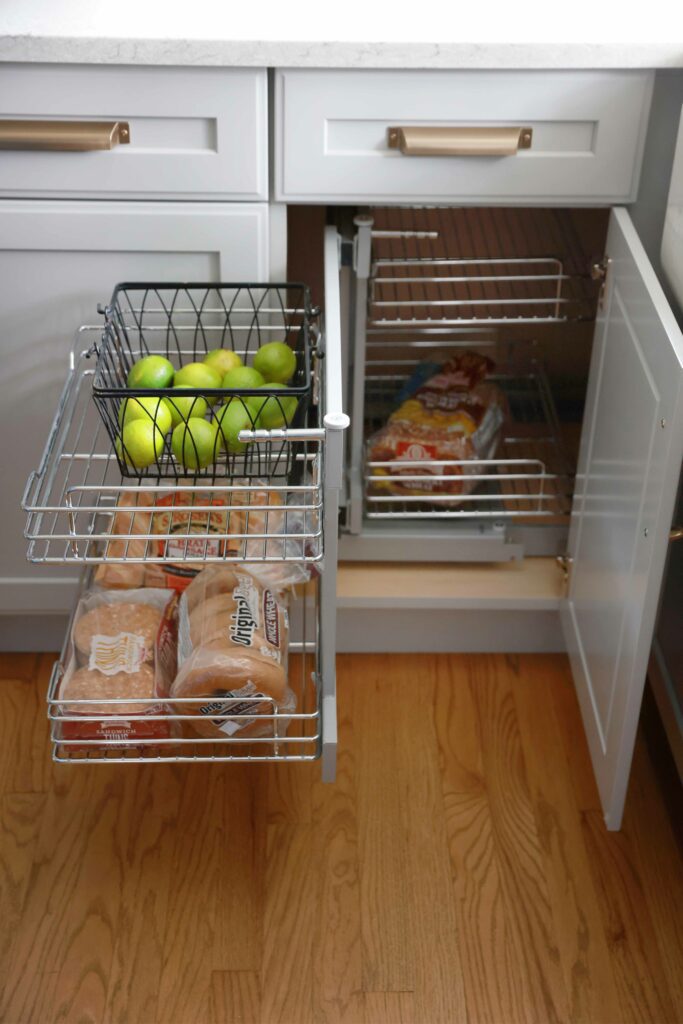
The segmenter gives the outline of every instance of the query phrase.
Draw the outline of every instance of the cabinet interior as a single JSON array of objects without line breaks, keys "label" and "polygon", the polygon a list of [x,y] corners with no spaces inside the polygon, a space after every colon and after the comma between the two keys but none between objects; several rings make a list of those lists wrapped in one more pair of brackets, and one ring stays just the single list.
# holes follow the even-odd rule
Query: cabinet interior
[{"label": "cabinet interior", "polygon": [[[316,289],[315,236],[324,220],[333,220],[347,240],[357,236],[347,313],[349,319],[347,403],[352,419],[349,453],[348,533],[372,536],[381,558],[399,558],[400,544],[391,544],[391,531],[413,537],[407,557],[416,560],[429,557],[419,540],[427,531],[464,542],[442,549],[445,560],[496,560],[528,554],[562,554],[565,547],[595,321],[602,283],[600,278],[609,214],[607,209],[468,207],[294,208],[289,209],[290,278],[310,280]],[[378,465],[368,459],[365,444],[396,408],[398,394],[422,360],[438,363],[465,349],[488,355],[496,363],[491,377],[504,393],[509,410],[495,458],[477,468],[483,479],[463,502],[393,498],[373,492]],[[372,220],[367,294],[359,265],[364,217]],[[356,557],[351,539],[343,545],[343,557]],[[473,530],[480,535],[477,544],[470,540]],[[358,557],[368,557],[368,551],[359,547]],[[367,310],[359,315],[353,303]],[[362,515],[353,507],[362,501]]]}]

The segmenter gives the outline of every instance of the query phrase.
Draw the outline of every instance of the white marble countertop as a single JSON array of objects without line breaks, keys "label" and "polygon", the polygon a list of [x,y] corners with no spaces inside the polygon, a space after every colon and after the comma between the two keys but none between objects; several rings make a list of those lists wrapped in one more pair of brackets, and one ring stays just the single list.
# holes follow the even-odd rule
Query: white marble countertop
[{"label": "white marble countertop", "polygon": [[324,0],[175,0],[33,0],[0,0],[0,61],[229,66],[408,68],[630,68],[683,67],[683,18],[680,7],[669,0],[651,0],[646,4],[618,5],[579,0],[563,6],[538,0],[482,0],[478,3],[443,3],[406,6],[405,0],[339,0],[338,6]]}]

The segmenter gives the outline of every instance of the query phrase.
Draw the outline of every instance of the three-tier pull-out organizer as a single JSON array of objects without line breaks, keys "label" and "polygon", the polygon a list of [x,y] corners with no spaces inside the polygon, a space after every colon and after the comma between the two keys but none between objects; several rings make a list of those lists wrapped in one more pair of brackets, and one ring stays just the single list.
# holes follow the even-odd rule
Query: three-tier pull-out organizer
[{"label": "three-tier pull-out organizer", "polygon": [[[355,217],[353,249],[353,321],[349,383],[352,413],[347,528],[341,547],[345,559],[503,561],[529,554],[557,554],[564,551],[574,486],[571,436],[559,419],[542,356],[543,346],[558,326],[593,324],[604,269],[587,261],[567,211],[428,208],[382,208]],[[497,370],[488,377],[503,393],[507,411],[502,437],[494,456],[455,461],[379,461],[368,454],[368,440],[388,419],[397,404],[397,396],[423,360],[442,361],[466,349],[493,356]],[[470,475],[477,485],[454,502],[447,485],[459,471]],[[388,488],[377,486],[379,480],[410,482],[417,493],[398,496]]]},{"label": "three-tier pull-out organizer", "polygon": [[[291,607],[290,686],[296,697],[296,709],[280,713],[273,703],[262,717],[274,723],[270,735],[253,739],[224,734],[220,740],[191,736],[181,727],[199,698],[174,699],[174,709],[160,716],[178,726],[172,739],[135,740],[128,751],[115,741],[63,739],[64,722],[115,720],[116,702],[59,699],[66,647],[52,674],[48,697],[55,760],[80,762],[308,761],[323,757],[323,778],[334,778],[336,747],[335,621],[338,512],[343,466],[343,432],[350,422],[342,410],[338,235],[330,228],[325,239],[325,313],[312,312],[311,393],[305,404],[303,423],[274,430],[243,430],[238,438],[247,445],[239,467],[225,460],[212,472],[188,478],[160,463],[155,472],[122,475],[105,417],[92,398],[102,327],[80,327],[67,378],[39,468],[29,477],[23,499],[29,560],[43,564],[79,564],[86,585],[95,565],[173,562],[176,566],[206,564],[296,565],[310,569],[311,580],[297,595]],[[216,296],[234,286],[169,285],[131,292],[138,297],[126,308],[121,325],[133,359],[142,354],[168,354],[170,337],[184,361],[197,359],[198,348],[231,347],[242,355],[265,340],[280,340],[303,310],[286,305],[300,292],[285,284],[278,291],[280,301],[273,302],[274,285],[242,285],[234,304],[216,303]],[[190,519],[168,517],[168,532],[141,533],[133,528],[133,516],[116,516],[120,506],[148,515],[191,502]],[[237,532],[229,519],[214,515],[217,501],[239,515]],[[264,506],[258,495],[267,487],[271,502]],[[88,717],[88,703],[97,704],[96,713]],[[112,704],[108,715],[102,715],[102,703]]]}]

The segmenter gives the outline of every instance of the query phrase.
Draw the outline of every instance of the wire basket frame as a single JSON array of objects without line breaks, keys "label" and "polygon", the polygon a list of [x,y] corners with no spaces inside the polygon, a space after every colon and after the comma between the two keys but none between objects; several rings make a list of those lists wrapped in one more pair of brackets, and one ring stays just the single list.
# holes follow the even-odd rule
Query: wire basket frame
[{"label": "wire basket frame", "polygon": [[[80,356],[72,355],[72,364],[39,469],[30,475],[21,504],[27,513],[28,559],[35,563],[138,564],[172,562],[177,565],[201,562],[319,562],[323,556],[323,467],[324,429],[310,429],[305,440],[289,439],[293,431],[283,431],[282,445],[297,449],[285,458],[295,468],[288,478],[229,477],[218,480],[150,478],[142,480],[123,479],[110,440],[91,400],[94,361],[87,348]],[[311,405],[311,418],[320,421],[320,405]],[[83,328],[80,341],[86,341],[95,329]],[[318,361],[316,372],[324,376],[325,360]]]},{"label": "wire basket frame", "polygon": [[[317,339],[317,310],[312,307],[309,289],[303,284],[124,283],[116,286],[110,303],[104,310],[105,326],[97,347],[97,365],[92,384],[92,396],[105,426],[123,476],[139,479],[192,477],[210,480],[225,477],[284,477],[294,472],[296,449],[277,440],[248,446],[238,441],[239,430],[302,428],[308,424],[312,395],[312,351]],[[127,387],[128,376],[137,359],[157,355],[170,362],[175,372],[201,361],[212,350],[219,349],[236,354],[244,365],[251,366],[259,346],[274,341],[285,342],[294,356],[294,369],[287,384],[275,383],[230,389],[198,380],[196,386],[171,387],[161,375],[162,387]],[[122,432],[123,419],[129,415],[142,421],[141,426]]]},{"label": "wire basket frame", "polygon": [[[574,482],[573,474],[560,437],[559,425],[547,379],[540,363],[505,368],[489,377],[505,394],[509,413],[496,454],[493,458],[400,460],[372,460],[366,454],[363,484],[366,518],[382,520],[416,520],[461,519],[563,522],[570,513]],[[366,381],[367,404],[372,413],[366,423],[366,437],[384,424],[395,403],[395,396],[406,379],[406,359],[396,363],[391,357],[370,359]],[[394,484],[400,485],[401,493],[397,494]]]},{"label": "wire basket frame", "polygon": [[[320,670],[320,621],[319,582],[314,580],[296,602],[293,629],[298,639],[290,640],[288,682],[297,702],[294,710],[280,710],[272,699],[261,696],[250,696],[250,703],[261,705],[257,718],[265,726],[264,735],[247,736],[223,734],[214,738],[196,735],[192,729],[193,709],[206,704],[208,696],[171,698],[165,697],[135,698],[136,713],[125,713],[126,724],[140,722],[142,735],[131,736],[123,741],[115,732],[122,717],[116,705],[131,704],[130,698],[104,700],[100,698],[61,698],[61,688],[68,664],[67,656],[69,629],[62,658],[54,665],[47,696],[48,713],[54,760],[59,763],[91,764],[178,763],[218,761],[254,762],[271,761],[314,761],[320,756],[322,733],[321,713],[322,697]],[[245,717],[226,699],[224,708],[212,714],[213,721],[241,723]],[[108,728],[112,738],[74,736],[74,725],[81,734],[85,723]],[[165,736],[154,735],[161,730],[172,734]]]},{"label": "wire basket frame", "polygon": [[[594,319],[599,287],[577,247],[570,226],[559,214],[549,227],[547,219],[537,226],[528,211],[430,208],[419,210],[373,209],[372,249],[368,293],[368,329],[416,330],[434,327],[554,323]],[[547,252],[548,246],[557,247],[557,252]]]}]

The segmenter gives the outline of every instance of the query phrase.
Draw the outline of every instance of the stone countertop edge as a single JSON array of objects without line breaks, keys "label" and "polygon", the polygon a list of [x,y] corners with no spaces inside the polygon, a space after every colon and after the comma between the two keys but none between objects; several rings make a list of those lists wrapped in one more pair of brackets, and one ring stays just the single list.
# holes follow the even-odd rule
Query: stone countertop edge
[{"label": "stone countertop edge", "polygon": [[218,40],[17,35],[0,35],[0,62],[39,63],[232,67],[255,67],[355,69],[524,69],[528,70],[559,69],[606,69],[683,68],[683,43],[611,44],[474,43],[456,42],[429,43],[379,42],[323,42]]}]

